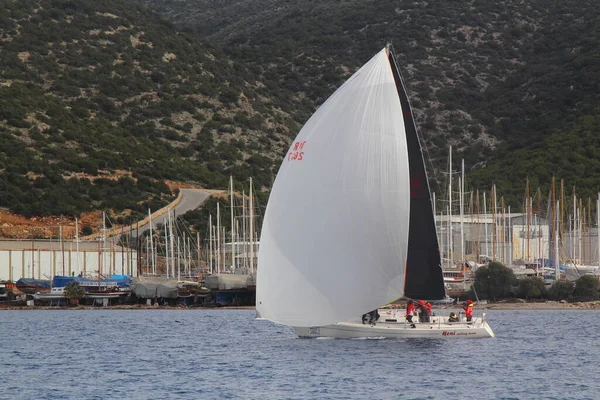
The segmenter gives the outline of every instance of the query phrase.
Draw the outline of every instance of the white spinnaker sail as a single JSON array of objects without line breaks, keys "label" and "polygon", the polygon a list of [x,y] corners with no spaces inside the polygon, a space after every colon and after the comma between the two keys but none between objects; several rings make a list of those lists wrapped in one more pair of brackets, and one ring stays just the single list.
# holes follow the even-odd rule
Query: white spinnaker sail
[{"label": "white spinnaker sail", "polygon": [[402,110],[387,53],[384,48],[340,87],[315,113],[304,126],[292,144],[279,170],[268,203],[262,228],[258,261],[256,307],[258,316],[285,325],[302,327],[324,325],[355,318],[401,296],[404,288],[404,272],[407,254],[410,201],[409,168]]}]

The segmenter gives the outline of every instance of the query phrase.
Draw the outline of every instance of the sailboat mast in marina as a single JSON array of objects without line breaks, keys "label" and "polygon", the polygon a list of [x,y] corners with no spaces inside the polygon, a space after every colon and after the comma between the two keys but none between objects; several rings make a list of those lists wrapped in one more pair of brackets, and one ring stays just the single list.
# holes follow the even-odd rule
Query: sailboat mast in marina
[{"label": "sailboat mast in marina", "polygon": [[483,317],[470,322],[450,324],[440,317],[412,328],[402,320],[373,324],[362,324],[361,315],[402,297],[433,300],[446,298],[430,191],[421,148],[409,101],[391,50],[388,46],[382,50],[346,81],[306,122],[286,154],[274,183],[263,222],[258,260],[256,305],[257,317],[293,327],[300,337],[457,337],[489,337],[494,335]]}]

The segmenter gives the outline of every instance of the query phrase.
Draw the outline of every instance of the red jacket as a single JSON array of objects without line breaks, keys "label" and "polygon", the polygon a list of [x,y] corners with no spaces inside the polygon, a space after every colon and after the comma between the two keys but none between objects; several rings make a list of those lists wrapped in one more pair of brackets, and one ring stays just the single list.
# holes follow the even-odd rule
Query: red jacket
[{"label": "red jacket", "polygon": [[472,303],[470,303],[463,307],[463,308],[465,311],[465,316],[468,317],[472,317],[473,315],[473,308],[474,308]]},{"label": "red jacket", "polygon": [[413,315],[415,310],[414,304],[410,303],[408,303],[406,309],[406,316]]}]

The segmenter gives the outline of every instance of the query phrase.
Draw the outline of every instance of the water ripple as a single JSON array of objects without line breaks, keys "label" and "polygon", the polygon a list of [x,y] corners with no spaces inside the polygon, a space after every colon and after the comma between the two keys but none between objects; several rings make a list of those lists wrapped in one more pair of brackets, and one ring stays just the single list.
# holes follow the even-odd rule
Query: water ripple
[{"label": "water ripple", "polygon": [[252,310],[45,310],[41,311],[2,311],[0,350],[5,356],[0,370],[1,396],[13,399],[103,399],[112,398],[145,399],[151,398],[192,399],[454,399],[462,398],[509,399],[595,399],[600,389],[594,366],[600,355],[596,342],[596,332],[600,331],[600,313],[596,311],[490,311],[487,316],[498,337],[484,340],[433,340],[417,339],[393,340],[298,340],[290,329],[255,319]]}]

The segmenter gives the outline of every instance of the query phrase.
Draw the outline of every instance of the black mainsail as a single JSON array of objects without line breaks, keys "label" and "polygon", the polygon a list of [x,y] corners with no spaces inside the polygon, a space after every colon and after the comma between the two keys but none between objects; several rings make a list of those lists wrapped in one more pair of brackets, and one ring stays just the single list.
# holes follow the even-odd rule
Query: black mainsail
[{"label": "black mainsail", "polygon": [[405,297],[415,299],[439,300],[446,297],[441,264],[441,260],[432,205],[429,185],[426,172],[422,150],[408,97],[391,48],[388,45],[388,56],[394,77],[402,108],[405,127],[408,152],[410,177],[410,218],[407,261],[405,283]]}]

